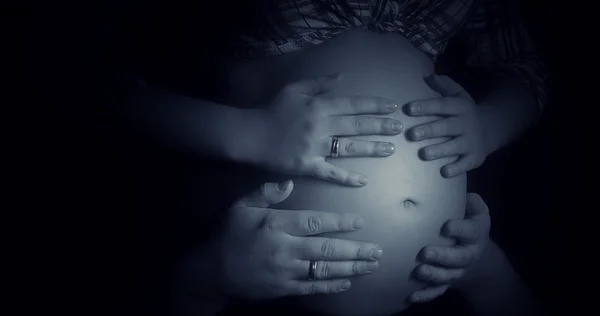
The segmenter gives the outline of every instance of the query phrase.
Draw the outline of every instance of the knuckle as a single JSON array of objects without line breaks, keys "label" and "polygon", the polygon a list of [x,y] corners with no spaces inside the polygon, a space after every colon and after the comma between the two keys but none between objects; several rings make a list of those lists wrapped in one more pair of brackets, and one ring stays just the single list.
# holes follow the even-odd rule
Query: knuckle
[{"label": "knuckle", "polygon": [[335,254],[335,248],[334,243],[328,240],[324,242],[323,243],[321,246],[320,252],[323,257],[326,258],[333,258]]},{"label": "knuckle", "polygon": [[379,121],[377,125],[381,133],[385,133],[393,131],[394,121],[390,119],[383,119]]},{"label": "knuckle", "polygon": [[324,176],[327,180],[332,181],[341,181],[345,180],[345,178],[341,172],[334,168],[332,168],[328,170]]},{"label": "knuckle", "polygon": [[323,285],[323,293],[326,294],[330,294],[336,292],[336,287],[331,284],[331,283],[327,283]]},{"label": "knuckle", "polygon": [[275,231],[279,229],[280,227],[280,222],[277,215],[273,212],[271,212],[266,216],[263,227],[267,230],[270,231]]},{"label": "knuckle", "polygon": [[301,138],[299,142],[298,141],[298,146],[299,150],[303,153],[305,153],[309,151],[311,147],[311,140],[309,135],[306,135],[306,137]]},{"label": "knuckle", "polygon": [[335,225],[334,229],[337,231],[344,231],[352,229],[352,223],[354,219],[354,217],[348,214],[345,214],[341,216],[335,221],[334,220]]},{"label": "knuckle", "polygon": [[315,121],[311,115],[307,116],[302,122],[302,128],[305,132],[310,133],[312,133],[316,128],[316,126]]},{"label": "knuckle", "polygon": [[351,267],[351,273],[354,275],[364,274],[363,273],[366,269],[366,268],[365,264],[357,261],[354,261]]},{"label": "knuckle", "polygon": [[309,160],[304,157],[296,157],[292,160],[290,165],[293,170],[302,170],[306,169],[309,164]]},{"label": "knuckle", "polygon": [[282,245],[279,244],[272,247],[271,248],[269,252],[269,260],[273,263],[277,264],[277,265],[281,264],[283,260],[284,254],[286,251]]},{"label": "knuckle", "polygon": [[318,274],[317,277],[321,279],[324,279],[329,278],[330,274],[331,276],[330,264],[327,262],[321,262],[320,266],[318,270]]},{"label": "knuckle", "polygon": [[344,147],[345,152],[349,154],[353,154],[357,152],[357,146],[355,142],[353,141],[349,141]]},{"label": "knuckle", "polygon": [[365,123],[365,119],[361,117],[357,117],[353,119],[353,127],[358,131],[360,131],[364,129]]},{"label": "knuckle", "polygon": [[307,222],[307,230],[311,233],[318,233],[321,229],[322,225],[322,221],[321,220],[318,216],[314,215],[312,215],[308,217]]},{"label": "knuckle", "polygon": [[356,251],[355,258],[358,259],[369,259],[370,255],[370,250],[365,247],[356,247]]},{"label": "knuckle", "polygon": [[314,284],[309,285],[306,290],[308,295],[314,295],[319,293],[319,286],[320,285],[312,283]]},{"label": "knuckle", "polygon": [[283,261],[282,254],[281,256],[282,250],[280,249],[275,248],[273,249],[272,249],[270,254],[266,261],[265,265],[266,265],[267,269],[273,272],[280,272]]},{"label": "knuckle", "polygon": [[355,112],[359,112],[360,110],[360,102],[358,98],[354,97],[349,99],[351,100],[349,101],[351,109]]}]

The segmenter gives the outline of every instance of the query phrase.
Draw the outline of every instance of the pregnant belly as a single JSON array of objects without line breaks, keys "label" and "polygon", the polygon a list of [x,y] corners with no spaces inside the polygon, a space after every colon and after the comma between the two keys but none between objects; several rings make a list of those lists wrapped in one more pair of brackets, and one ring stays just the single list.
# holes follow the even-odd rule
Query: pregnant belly
[{"label": "pregnant belly", "polygon": [[[389,158],[358,158],[330,159],[333,164],[364,174],[370,179],[368,185],[362,188],[344,187],[308,178],[294,177],[295,189],[288,200],[275,207],[283,209],[311,209],[334,212],[352,212],[362,214],[366,223],[365,228],[357,232],[327,235],[334,237],[374,242],[382,246],[384,254],[379,269],[375,274],[353,278],[351,290],[335,295],[294,298],[295,303],[320,313],[346,315],[387,315],[401,311],[407,307],[406,299],[409,294],[424,286],[411,278],[411,272],[418,263],[417,253],[426,245],[449,245],[453,242],[440,236],[441,225],[450,218],[463,218],[466,201],[466,178],[462,176],[450,179],[441,178],[440,168],[453,160],[447,158],[427,163],[418,158],[417,151],[420,147],[442,141],[438,139],[416,143],[407,141],[403,133],[398,136],[369,136],[360,138],[395,142],[397,152]],[[289,55],[232,67],[230,79],[231,103],[262,104],[288,82],[342,71],[344,78],[331,95],[371,95],[393,99],[400,105],[412,100],[439,96],[422,79],[433,72],[433,63],[404,38],[396,34],[379,34],[364,30],[351,30],[317,47]],[[399,111],[392,116],[401,121],[406,128],[435,118],[410,118]]]}]

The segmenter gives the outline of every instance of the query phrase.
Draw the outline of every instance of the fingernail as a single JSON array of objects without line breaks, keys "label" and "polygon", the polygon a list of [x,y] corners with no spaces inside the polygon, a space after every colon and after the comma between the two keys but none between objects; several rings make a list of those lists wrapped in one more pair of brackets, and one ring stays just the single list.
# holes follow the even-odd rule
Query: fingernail
[{"label": "fingernail", "polygon": [[373,249],[371,252],[371,259],[376,260],[377,260],[383,257],[383,253],[382,249]]},{"label": "fingernail", "polygon": [[447,178],[452,177],[452,172],[453,172],[452,168],[448,167],[444,167],[441,169],[441,173],[443,177]]},{"label": "fingernail", "polygon": [[417,114],[419,111],[419,105],[417,104],[410,104],[409,109],[410,113],[413,114]]},{"label": "fingernail", "polygon": [[399,122],[393,122],[392,125],[392,129],[393,131],[398,133],[402,132],[403,128],[402,124]]},{"label": "fingernail", "polygon": [[379,267],[379,263],[376,261],[372,262],[367,262],[366,265],[366,273],[374,273]]},{"label": "fingernail", "polygon": [[360,184],[365,185],[368,183],[368,179],[364,176],[360,175],[362,176],[359,176],[358,181]]},{"label": "fingernail", "polygon": [[278,190],[282,191],[286,191],[288,188],[291,182],[291,180],[286,180],[286,181],[278,183]]},{"label": "fingernail", "polygon": [[422,158],[427,159],[433,159],[437,157],[438,157],[438,153],[434,150],[422,150],[421,153]]},{"label": "fingernail", "polygon": [[364,227],[365,223],[363,218],[359,217],[357,218],[355,218],[352,222],[352,228],[355,229],[360,229]]},{"label": "fingernail", "polygon": [[390,155],[394,153],[395,152],[395,148],[394,144],[390,143],[386,143],[388,144],[384,144],[382,150],[384,154]]},{"label": "fingernail", "polygon": [[396,103],[388,103],[387,105],[387,109],[391,112],[393,112],[397,110],[398,106]]},{"label": "fingernail", "polygon": [[415,128],[417,129],[413,129],[412,133],[413,139],[417,139],[421,138],[424,134],[424,132],[422,128]]},{"label": "fingernail", "polygon": [[345,280],[343,281],[342,281],[341,285],[341,289],[344,290],[348,290],[351,286],[351,282],[349,280]]}]

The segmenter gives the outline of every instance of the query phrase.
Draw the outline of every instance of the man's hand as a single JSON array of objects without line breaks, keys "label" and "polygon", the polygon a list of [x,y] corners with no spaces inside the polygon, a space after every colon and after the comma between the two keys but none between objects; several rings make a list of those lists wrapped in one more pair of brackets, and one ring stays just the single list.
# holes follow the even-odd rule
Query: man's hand
[{"label": "man's hand", "polygon": [[457,281],[463,279],[469,268],[479,261],[489,241],[490,219],[488,207],[479,195],[472,193],[468,193],[467,200],[466,216],[464,220],[450,220],[442,227],[442,235],[457,239],[457,245],[448,247],[432,246],[425,247],[421,253],[421,259],[424,263],[415,269],[415,276],[422,281],[429,283],[427,287],[412,294],[408,299],[414,303],[430,301],[442,295],[452,285],[456,285]]},{"label": "man's hand", "polygon": [[455,162],[442,167],[441,174],[445,177],[453,177],[479,167],[484,161],[487,155],[483,135],[483,129],[477,111],[477,106],[472,98],[462,87],[447,76],[432,75],[426,79],[431,88],[440,93],[443,97],[414,101],[406,104],[404,108],[407,115],[414,116],[440,116],[442,119],[412,127],[408,132],[408,138],[413,141],[418,141],[426,139],[441,137],[451,137],[451,139],[442,143],[429,146],[422,148],[419,153],[420,157],[425,160],[433,160],[445,157],[459,156],[459,159]]}]

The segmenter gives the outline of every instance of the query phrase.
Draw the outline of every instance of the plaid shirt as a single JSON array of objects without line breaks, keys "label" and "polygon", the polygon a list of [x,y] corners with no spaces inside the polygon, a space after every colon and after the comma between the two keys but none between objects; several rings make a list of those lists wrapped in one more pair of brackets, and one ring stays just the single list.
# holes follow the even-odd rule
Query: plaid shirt
[{"label": "plaid shirt", "polygon": [[261,6],[259,14],[261,27],[242,33],[233,49],[237,58],[250,59],[286,54],[319,44],[348,29],[356,27],[385,32],[397,32],[404,36],[434,61],[444,52],[450,39],[460,42],[461,46],[468,51],[466,66],[492,75],[507,77],[526,85],[534,95],[541,110],[546,102],[547,78],[544,65],[521,21],[515,19],[514,15],[509,13],[509,7],[499,1],[485,0],[346,0],[345,5],[339,1],[319,0],[275,0],[274,6]]}]

